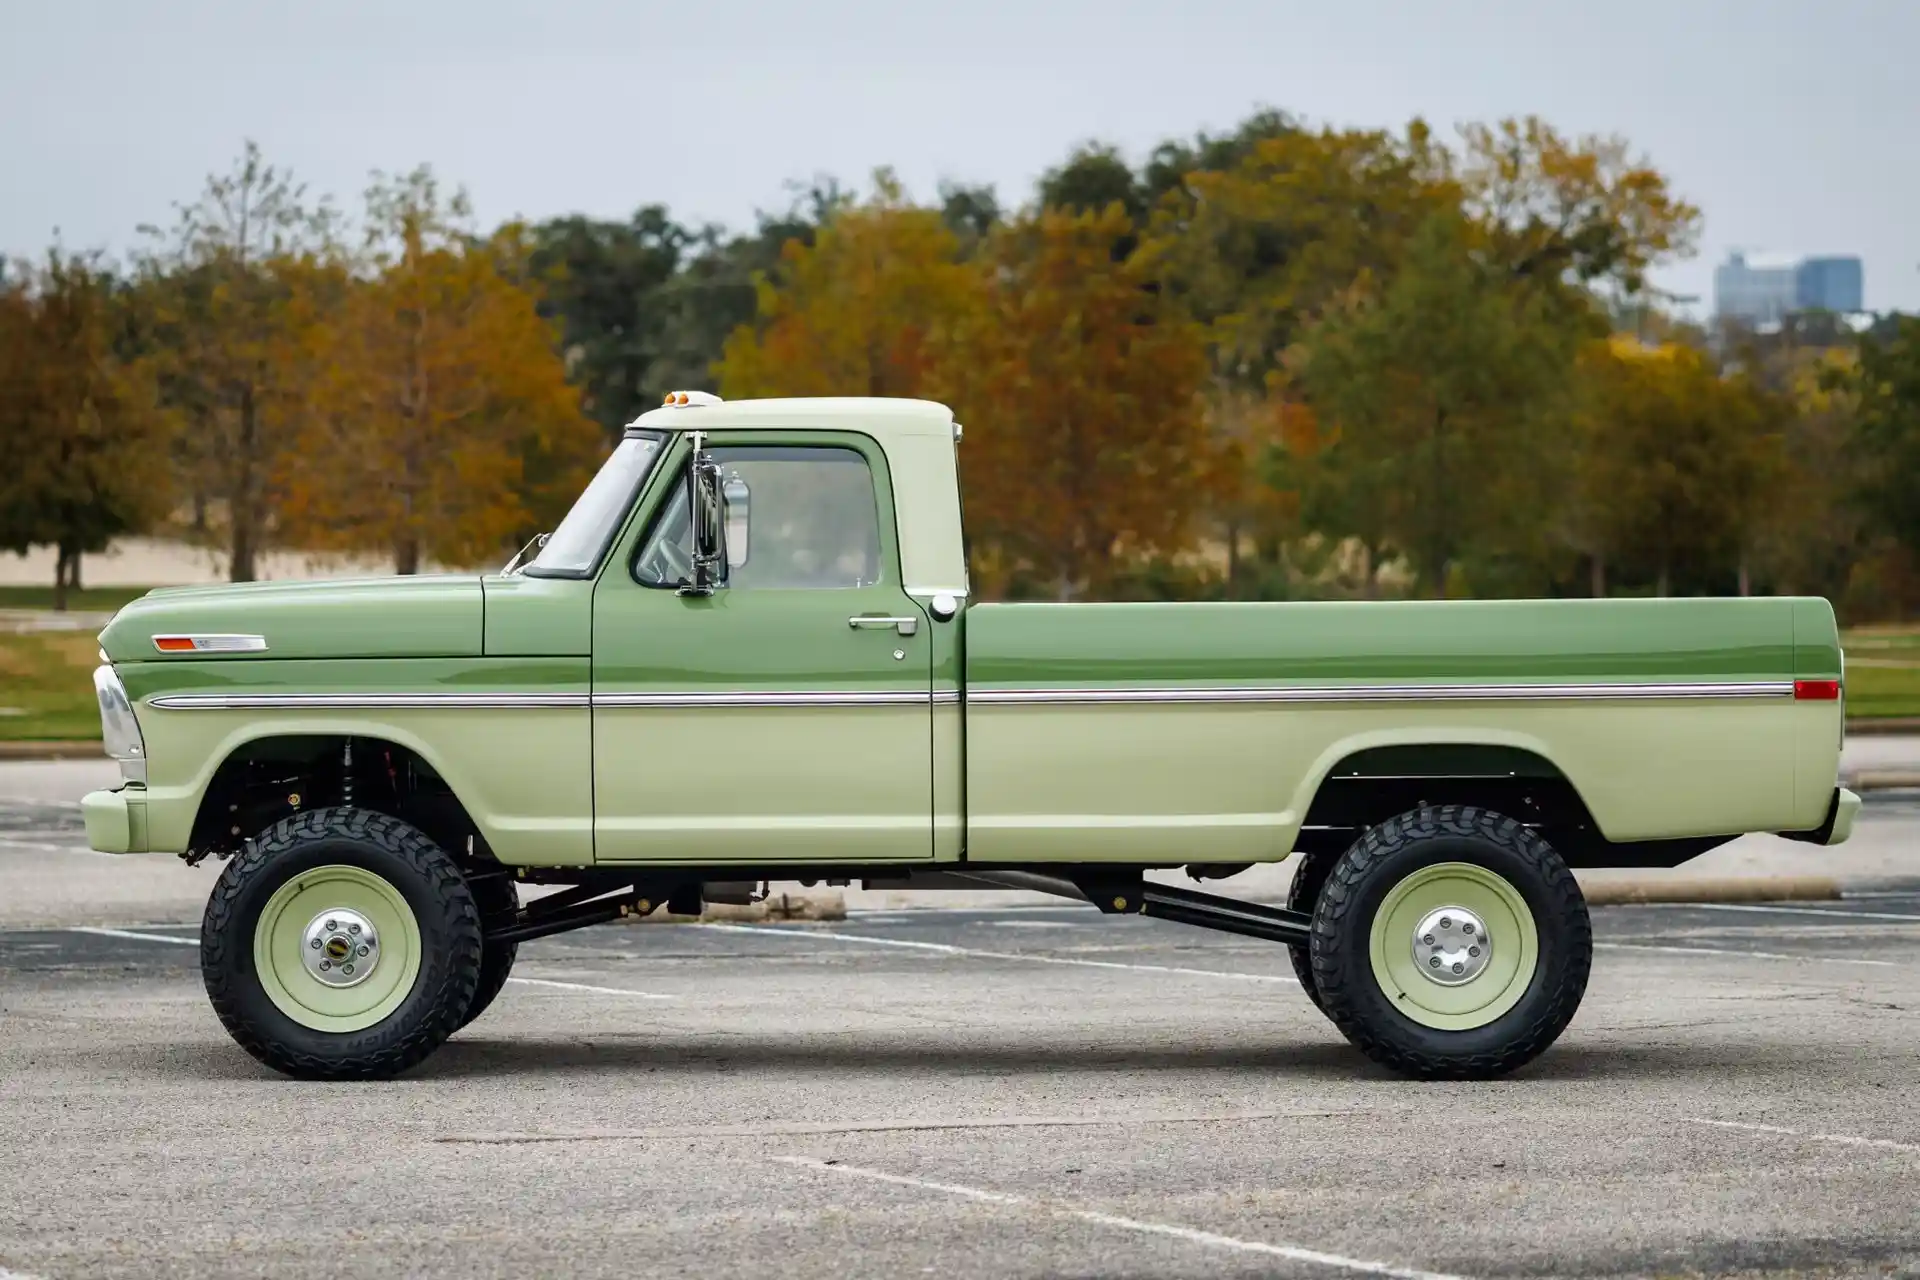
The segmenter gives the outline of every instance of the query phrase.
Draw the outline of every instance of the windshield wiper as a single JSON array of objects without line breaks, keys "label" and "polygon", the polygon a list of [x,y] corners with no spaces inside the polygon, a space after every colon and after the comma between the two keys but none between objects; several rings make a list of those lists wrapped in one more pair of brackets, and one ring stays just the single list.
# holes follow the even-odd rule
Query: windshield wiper
[{"label": "windshield wiper", "polygon": [[536,549],[543,549],[551,535],[547,533],[539,533],[518,551],[501,571],[501,576],[511,576],[520,571],[529,552]]}]

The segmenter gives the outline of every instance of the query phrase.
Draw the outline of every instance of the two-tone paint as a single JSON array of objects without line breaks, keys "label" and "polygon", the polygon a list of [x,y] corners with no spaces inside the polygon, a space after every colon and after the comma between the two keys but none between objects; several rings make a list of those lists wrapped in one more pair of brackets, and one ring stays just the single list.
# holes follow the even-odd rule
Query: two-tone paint
[{"label": "two-tone paint", "polygon": [[[930,601],[967,595],[951,413],[922,402],[811,399],[659,409],[635,425],[670,437],[597,568],[584,580],[491,575],[160,591],[127,606],[101,636],[144,736],[145,783],[87,799],[97,847],[182,851],[219,764],[252,741],[294,734],[390,740],[416,753],[446,780],[497,857],[513,865],[942,862],[1246,862],[1286,857],[1321,782],[1344,760],[1374,747],[1467,744],[1524,750],[1570,780],[1604,835],[1618,842],[1819,827],[1834,802],[1842,704],[1795,694],[1842,677],[1834,616],[1824,601],[1808,599],[1291,604],[979,605],[944,616]],[[853,449],[869,462],[884,545],[879,582],[849,590],[729,590],[698,598],[643,585],[633,559],[679,479],[693,429],[715,447],[761,443]],[[259,649],[161,652],[155,635],[258,635]],[[912,628],[848,625],[861,618],[911,617]]]}]

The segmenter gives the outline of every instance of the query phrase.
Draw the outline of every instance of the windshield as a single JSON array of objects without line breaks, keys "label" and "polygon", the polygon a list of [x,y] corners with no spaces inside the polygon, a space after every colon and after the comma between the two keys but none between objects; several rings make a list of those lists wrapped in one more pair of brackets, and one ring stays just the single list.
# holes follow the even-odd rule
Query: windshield
[{"label": "windshield", "polygon": [[541,549],[522,571],[531,577],[584,577],[592,572],[658,454],[664,437],[650,434],[625,436]]}]

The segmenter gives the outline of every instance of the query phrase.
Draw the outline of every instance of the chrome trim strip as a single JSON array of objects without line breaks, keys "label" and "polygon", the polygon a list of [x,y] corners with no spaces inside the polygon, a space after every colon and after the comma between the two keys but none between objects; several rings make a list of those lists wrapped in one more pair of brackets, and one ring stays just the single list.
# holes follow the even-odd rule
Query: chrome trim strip
[{"label": "chrome trim strip", "polygon": [[1004,688],[969,690],[964,697],[968,704],[1131,704],[1408,702],[1423,701],[1575,701],[1792,698],[1793,682],[1769,682],[1400,685],[1174,688]]},{"label": "chrome trim strip", "polygon": [[593,695],[592,703],[595,708],[648,709],[841,707],[894,705],[930,706],[931,696],[927,691],[883,691],[813,691],[610,693]]},{"label": "chrome trim strip", "polygon": [[[771,692],[687,692],[586,694],[582,693],[501,693],[479,694],[418,692],[410,693],[300,694],[167,694],[147,698],[147,705],[164,710],[375,710],[417,709],[434,710],[580,708],[589,706],[616,709],[769,708],[867,706],[891,705],[928,706],[935,699],[929,693],[914,691],[779,691]],[[944,697],[958,704],[961,695],[955,690]]]},{"label": "chrome trim strip", "polygon": [[937,706],[960,705],[964,702],[965,696],[960,689],[934,691],[931,696],[933,704]]},{"label": "chrome trim strip", "polygon": [[173,694],[148,697],[148,706],[169,710],[267,710],[515,709],[588,707],[588,693],[426,693],[400,693],[278,694]]},{"label": "chrome trim strip", "polygon": [[166,653],[181,652],[161,648],[162,640],[187,641],[192,645],[192,652],[264,652],[269,649],[264,636],[254,634],[202,633],[188,634],[172,633],[152,635],[151,639],[156,651]]}]

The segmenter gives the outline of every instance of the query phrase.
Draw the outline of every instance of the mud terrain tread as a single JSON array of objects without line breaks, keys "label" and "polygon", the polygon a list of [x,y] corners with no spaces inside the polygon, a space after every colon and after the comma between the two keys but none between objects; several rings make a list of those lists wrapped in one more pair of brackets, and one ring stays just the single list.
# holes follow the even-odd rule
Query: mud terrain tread
[{"label": "mud terrain tread", "polygon": [[[337,807],[307,811],[275,823],[227,863],[211,894],[203,920],[201,947],[202,976],[216,1015],[236,1042],[262,1063],[293,1077],[320,1080],[386,1079],[416,1065],[458,1029],[474,996],[481,960],[481,917],[463,875],[452,859],[421,831],[397,818],[364,809]],[[341,1035],[301,1029],[272,1006],[253,971],[254,919],[239,920],[241,898],[273,862],[320,841],[368,845],[398,860],[417,880],[437,918],[422,918],[421,903],[407,893],[424,946],[414,994],[391,1016],[364,1031]],[[330,1052],[320,1053],[286,1044],[262,1025],[259,1004],[307,1036],[326,1036]],[[435,951],[434,938],[445,939],[445,949]]]},{"label": "mud terrain tread", "polygon": [[[1312,915],[1320,892],[1338,856],[1326,853],[1305,854],[1291,881],[1285,905],[1288,909]],[[1310,946],[1306,944],[1288,946],[1289,956],[1296,976],[1305,993],[1316,1007],[1324,1009],[1312,967]]]},{"label": "mud terrain tread", "polygon": [[[474,997],[461,1022],[461,1027],[471,1024],[493,1003],[509,978],[517,956],[517,943],[500,943],[484,937],[482,958]],[[470,881],[470,887],[481,912],[484,932],[492,930],[503,917],[510,917],[518,908],[518,896],[513,880],[503,876],[491,876]]]},{"label": "mud terrain tread", "polygon": [[[1375,1061],[1395,1071],[1424,1080],[1484,1079],[1507,1073],[1536,1057],[1557,1039],[1579,1006],[1589,977],[1592,952],[1591,926],[1584,898],[1573,875],[1559,854],[1528,827],[1504,815],[1470,806],[1427,806],[1369,828],[1336,862],[1317,903],[1311,943],[1312,972],[1325,1010],[1347,1039]],[[1369,1009],[1367,996],[1379,996],[1365,945],[1372,921],[1351,916],[1363,884],[1373,875],[1402,876],[1385,865],[1431,840],[1459,839],[1489,843],[1521,861],[1532,885],[1508,877],[1534,907],[1541,961],[1531,988],[1514,1008],[1490,1025],[1471,1032],[1446,1032],[1418,1025],[1390,1008]],[[1463,1036],[1477,1047],[1448,1048],[1447,1040]]]}]

